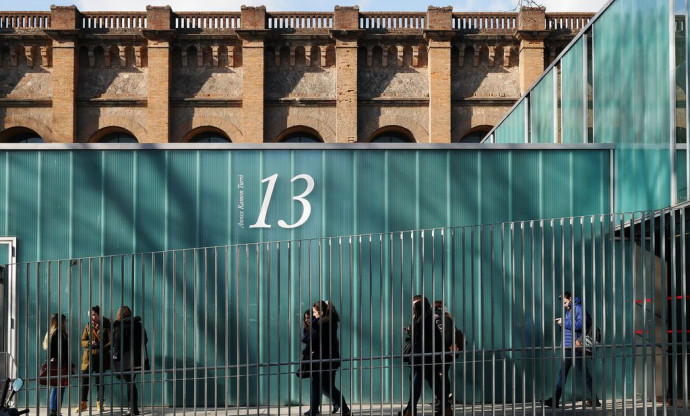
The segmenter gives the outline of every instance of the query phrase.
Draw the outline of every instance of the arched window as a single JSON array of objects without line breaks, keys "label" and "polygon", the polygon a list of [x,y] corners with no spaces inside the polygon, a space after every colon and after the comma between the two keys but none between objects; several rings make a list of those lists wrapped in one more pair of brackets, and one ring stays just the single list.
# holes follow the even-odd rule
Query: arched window
[{"label": "arched window", "polygon": [[370,141],[372,143],[409,143],[414,142],[410,134],[397,130],[392,130],[388,129],[375,134]]},{"label": "arched window", "polygon": [[481,141],[488,133],[492,128],[492,126],[478,126],[473,128],[466,132],[464,136],[458,140],[453,139],[453,142],[460,143],[480,143]]},{"label": "arched window", "polygon": [[42,137],[34,131],[30,129],[22,127],[16,127],[3,131],[5,132],[0,133],[0,142],[15,143],[45,143]]},{"label": "arched window", "polygon": [[189,142],[202,143],[230,143],[230,140],[224,135],[220,133],[213,131],[208,131],[198,134],[189,140]]},{"label": "arched window", "polygon": [[134,136],[127,132],[123,131],[113,132],[114,133],[107,134],[98,140],[98,142],[103,143],[138,143],[138,140]]},{"label": "arched window", "polygon": [[285,143],[321,143],[322,141],[316,136],[312,134],[305,132],[296,132],[287,135],[279,141]]}]

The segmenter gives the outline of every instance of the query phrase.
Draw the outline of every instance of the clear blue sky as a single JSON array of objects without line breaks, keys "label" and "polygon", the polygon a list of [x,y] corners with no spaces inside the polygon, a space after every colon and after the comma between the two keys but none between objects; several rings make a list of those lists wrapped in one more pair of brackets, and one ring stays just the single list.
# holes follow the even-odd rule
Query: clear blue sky
[{"label": "clear blue sky", "polygon": [[[294,11],[332,11],[335,5],[359,5],[361,11],[425,11],[430,4],[437,6],[453,6],[454,11],[514,11],[521,0],[464,0],[458,1],[438,0],[434,1],[404,0],[372,0],[348,1],[338,0],[334,1],[326,0],[315,1],[283,0],[178,0],[24,0],[3,0],[0,4],[0,10],[37,10],[48,11],[51,4],[64,5],[74,4],[81,10],[87,11],[106,10],[121,10],[144,11],[147,5],[169,5],[175,10],[234,10],[239,11],[241,5],[266,5],[268,10],[283,11],[289,10]],[[548,11],[585,11],[596,12],[609,0],[536,0],[537,3],[546,7]],[[531,3],[531,0],[522,0],[524,4]]]}]

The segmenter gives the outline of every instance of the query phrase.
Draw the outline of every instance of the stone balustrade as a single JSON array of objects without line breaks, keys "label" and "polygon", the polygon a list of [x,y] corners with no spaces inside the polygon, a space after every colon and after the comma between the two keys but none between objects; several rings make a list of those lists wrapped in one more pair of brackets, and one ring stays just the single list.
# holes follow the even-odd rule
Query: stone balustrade
[{"label": "stone balustrade", "polygon": [[81,12],[82,29],[108,29],[112,30],[123,29],[143,29],[147,27],[147,16],[146,12]]},{"label": "stone balustrade", "polygon": [[44,29],[50,27],[51,16],[50,12],[34,12],[29,11],[25,12],[0,12],[0,29]]},{"label": "stone balustrade", "polygon": [[333,28],[333,12],[281,12],[279,13],[267,13],[267,29],[308,29]]},{"label": "stone balustrade", "polygon": [[427,14],[424,12],[361,12],[359,18],[359,25],[360,29],[371,30],[378,30],[385,29],[389,31],[410,30],[421,30],[425,29],[425,25]]},{"label": "stone balustrade", "polygon": [[463,31],[470,31],[492,33],[508,33],[514,31],[517,26],[518,13],[453,13],[452,23],[454,30]]},{"label": "stone balustrade", "polygon": [[237,12],[184,12],[180,13],[175,13],[173,29],[198,29],[221,30],[232,30],[241,28],[241,13]]},{"label": "stone balustrade", "polygon": [[574,32],[578,32],[588,25],[590,20],[594,17],[594,13],[546,13],[546,30],[560,30],[567,29]]},{"label": "stone balustrade", "polygon": [[[451,21],[452,29],[461,32],[508,34],[516,30],[518,13],[487,13],[453,12]],[[364,30],[379,31],[420,31],[427,28],[427,12],[359,12],[359,28]],[[209,30],[233,30],[241,28],[241,12],[174,12],[171,29],[180,30],[194,29]],[[334,12],[268,12],[266,16],[266,29],[333,29]],[[110,30],[147,28],[147,12],[81,12],[81,28],[86,29],[103,29]],[[18,30],[50,28],[51,16],[50,12],[0,12],[0,29]],[[585,27],[595,14],[589,13],[545,13],[545,30],[568,30],[576,32]],[[685,20],[676,18],[677,31],[683,31],[685,27]]]}]

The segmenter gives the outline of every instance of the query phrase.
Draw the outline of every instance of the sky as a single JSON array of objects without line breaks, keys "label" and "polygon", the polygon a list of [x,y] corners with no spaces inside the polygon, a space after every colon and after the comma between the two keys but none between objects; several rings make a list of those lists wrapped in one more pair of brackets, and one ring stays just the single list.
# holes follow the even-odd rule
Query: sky
[{"label": "sky", "polygon": [[519,4],[537,3],[546,7],[547,11],[577,11],[596,12],[610,0],[462,0],[458,1],[438,0],[434,1],[406,0],[318,0],[215,0],[93,0],[1,0],[0,10],[11,11],[50,11],[50,4],[63,5],[76,5],[81,11],[144,11],[147,5],[170,5],[174,11],[239,11],[242,5],[254,6],[265,5],[268,11],[332,11],[336,4],[343,6],[358,5],[361,11],[425,11],[430,3],[436,6],[452,6],[454,11],[515,11]]}]

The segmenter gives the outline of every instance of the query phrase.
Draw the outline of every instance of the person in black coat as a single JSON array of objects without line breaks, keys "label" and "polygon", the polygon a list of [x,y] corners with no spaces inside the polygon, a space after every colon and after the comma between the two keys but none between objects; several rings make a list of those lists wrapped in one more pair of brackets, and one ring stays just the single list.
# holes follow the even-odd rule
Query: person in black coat
[{"label": "person in black coat", "polygon": [[413,321],[411,327],[404,328],[410,337],[412,357],[406,358],[412,368],[412,386],[407,406],[397,415],[402,416],[416,416],[416,410],[423,386],[423,381],[426,380],[430,387],[434,388],[434,394],[437,400],[447,404],[443,407],[447,412],[452,412],[451,407],[442,393],[444,382],[441,376],[443,369],[441,357],[429,356],[430,353],[443,353],[444,347],[442,336],[436,325],[431,305],[428,299],[420,294],[413,297]]},{"label": "person in black coat", "polygon": [[340,359],[339,342],[337,336],[339,317],[333,305],[322,300],[315,302],[312,308],[313,319],[308,331],[303,332],[302,342],[306,344],[310,351],[310,355],[312,359],[310,376],[310,408],[304,416],[311,416],[320,414],[321,397],[324,392],[330,398],[333,405],[333,413],[337,413],[342,406],[342,416],[349,416],[351,412],[345,399],[335,385],[335,374],[340,365]]},{"label": "person in black coat", "polygon": [[[56,363],[53,368],[71,368],[71,363],[69,359],[68,334],[67,332],[66,317],[64,314],[56,314],[51,315],[50,323],[50,327],[44,338],[43,347],[48,352],[48,356],[51,363]],[[50,388],[49,401],[49,416],[58,416],[60,405],[64,396],[64,386],[54,386]],[[62,375],[51,374],[50,377],[70,377],[65,372],[61,371]],[[58,388],[59,390],[60,399],[58,402]]]},{"label": "person in black coat", "polygon": [[124,416],[139,415],[138,402],[138,393],[135,381],[136,374],[143,369],[146,370],[150,369],[146,345],[148,340],[146,332],[143,327],[140,317],[132,317],[132,313],[130,308],[126,306],[122,306],[118,311],[113,325],[112,344],[112,368],[118,378],[123,379],[127,384],[127,396],[130,412]]}]

